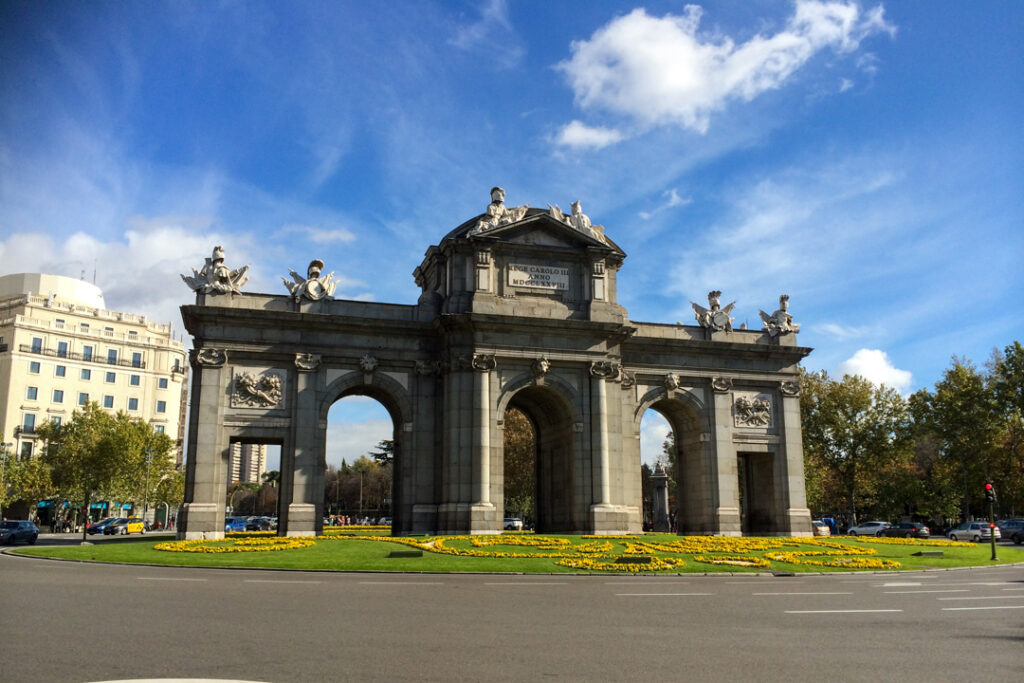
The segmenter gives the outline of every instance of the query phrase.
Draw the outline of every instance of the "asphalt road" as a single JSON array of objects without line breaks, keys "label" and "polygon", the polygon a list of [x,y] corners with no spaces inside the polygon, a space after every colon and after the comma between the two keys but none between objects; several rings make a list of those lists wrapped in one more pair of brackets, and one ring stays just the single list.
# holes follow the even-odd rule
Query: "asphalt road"
[{"label": "asphalt road", "polygon": [[954,571],[783,577],[695,576],[671,577],[355,574],[102,565],[0,556],[0,678],[4,681],[97,681],[156,678],[203,678],[263,681],[534,681],[538,680],[623,681],[1014,681],[1024,677],[1024,566]]}]

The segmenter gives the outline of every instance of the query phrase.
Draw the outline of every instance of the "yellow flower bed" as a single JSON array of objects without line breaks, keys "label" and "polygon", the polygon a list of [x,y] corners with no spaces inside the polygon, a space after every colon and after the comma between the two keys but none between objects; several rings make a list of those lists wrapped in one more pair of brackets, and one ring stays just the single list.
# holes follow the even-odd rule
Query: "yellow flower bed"
[{"label": "yellow flower bed", "polygon": [[699,555],[695,555],[693,559],[698,562],[716,565],[722,565],[746,567],[753,567],[766,568],[770,567],[770,562],[763,558],[754,556],[750,557],[732,556],[715,557]]},{"label": "yellow flower bed", "polygon": [[914,545],[938,547],[974,547],[974,543],[963,542],[941,539],[916,539],[881,537],[865,538],[857,536],[850,539],[859,542],[868,542],[893,545]]},{"label": "yellow flower bed", "polygon": [[177,541],[157,544],[153,548],[158,551],[213,554],[222,553],[259,552],[300,549],[314,545],[315,539],[308,537],[272,537],[270,538],[236,538],[223,541],[199,540]]},{"label": "yellow flower bed", "polygon": [[678,558],[650,557],[650,561],[642,564],[624,563],[618,563],[613,560],[608,561],[613,556],[597,556],[595,557],[568,557],[558,560],[556,564],[576,569],[582,569],[596,571],[606,571],[635,573],[668,570],[683,565],[684,561]]}]

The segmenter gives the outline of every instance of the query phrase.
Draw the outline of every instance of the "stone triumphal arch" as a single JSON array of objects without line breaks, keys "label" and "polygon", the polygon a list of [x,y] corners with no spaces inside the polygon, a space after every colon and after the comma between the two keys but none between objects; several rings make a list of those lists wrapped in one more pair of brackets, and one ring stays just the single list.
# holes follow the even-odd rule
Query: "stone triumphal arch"
[{"label": "stone triumphal arch", "polygon": [[762,311],[763,330],[733,329],[730,306],[719,305],[720,292],[710,292],[707,307],[694,303],[696,325],[633,322],[617,301],[616,278],[626,254],[574,204],[571,212],[505,206],[503,190],[495,187],[485,212],[450,231],[413,272],[421,293],[415,306],[335,300],[333,274],[323,276],[324,263],[311,261],[305,277],[293,270],[283,295],[242,292],[249,268],[229,269],[219,246],[202,269],[182,278],[196,291],[196,304],[181,307],[185,325],[195,340],[185,503],[178,528],[181,538],[217,538],[223,536],[227,458],[233,442],[280,444],[279,534],[307,535],[319,532],[323,513],[327,411],[337,399],[357,393],[375,398],[387,409],[394,423],[393,529],[396,534],[500,533],[504,515],[503,431],[505,410],[513,406],[526,414],[536,429],[538,531],[610,534],[641,531],[640,423],[647,409],[659,411],[670,422],[678,449],[676,518],[680,533],[809,535],[811,528],[804,487],[797,365],[810,350],[798,346],[786,296],[772,315]]}]

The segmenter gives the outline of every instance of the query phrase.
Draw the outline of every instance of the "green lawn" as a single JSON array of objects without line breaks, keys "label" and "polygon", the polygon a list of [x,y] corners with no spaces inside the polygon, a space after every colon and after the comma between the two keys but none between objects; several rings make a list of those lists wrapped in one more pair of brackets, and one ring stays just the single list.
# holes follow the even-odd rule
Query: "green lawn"
[{"label": "green lawn", "polygon": [[[993,563],[989,544],[954,544],[941,540],[890,543],[847,539],[807,539],[690,537],[656,534],[628,537],[535,536],[531,534],[506,534],[499,537],[434,537],[397,540],[381,535],[378,540],[323,539],[299,541],[309,546],[282,550],[215,553],[173,552],[154,548],[169,542],[147,539],[83,546],[46,546],[18,548],[16,552],[27,555],[89,561],[208,567],[233,567],[352,571],[559,573],[590,573],[597,571],[644,573],[692,573],[773,571],[794,572],[849,571],[856,569],[906,569],[947,568],[1024,562],[1024,548],[1002,545],[998,547],[999,562]],[[223,541],[197,544],[204,548],[216,550],[260,537],[249,534]],[[816,561],[865,563],[869,566],[847,568],[804,563]],[[708,560],[763,563],[759,566],[738,566],[734,564],[709,564]],[[942,551],[943,557],[914,557],[917,551]],[[417,549],[408,544],[421,543],[422,556],[410,557]],[[289,539],[266,540],[257,543],[287,543]],[[658,564],[667,560],[679,564]],[[569,567],[558,562],[576,563]]]}]

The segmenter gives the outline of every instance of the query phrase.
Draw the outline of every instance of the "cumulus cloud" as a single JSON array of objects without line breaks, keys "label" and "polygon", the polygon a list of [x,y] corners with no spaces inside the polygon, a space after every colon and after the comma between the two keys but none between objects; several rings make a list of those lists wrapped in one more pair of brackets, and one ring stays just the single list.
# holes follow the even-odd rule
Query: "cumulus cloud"
[{"label": "cumulus cloud", "polygon": [[589,127],[576,119],[562,128],[555,140],[556,144],[577,149],[600,149],[619,142],[624,138],[623,134],[618,130],[601,127]]},{"label": "cumulus cloud", "polygon": [[843,362],[837,367],[836,374],[841,376],[848,375],[860,375],[876,385],[885,385],[895,389],[901,393],[906,393],[910,387],[912,380],[911,372],[894,367],[889,360],[886,353],[877,349],[861,348],[852,357]]},{"label": "cumulus cloud", "polygon": [[784,28],[773,35],[756,35],[738,44],[730,38],[698,34],[702,9],[689,4],[682,15],[667,14],[661,18],[648,15],[642,7],[615,19],[595,32],[589,40],[575,41],[571,44],[572,57],[556,66],[566,75],[579,107],[620,113],[643,125],[678,125],[703,133],[707,131],[711,115],[733,100],[749,101],[768,90],[777,89],[817,53],[828,48],[840,54],[855,51],[863,39],[875,33],[895,31],[885,20],[880,6],[863,13],[855,2],[823,2],[816,0],[799,0]]}]

